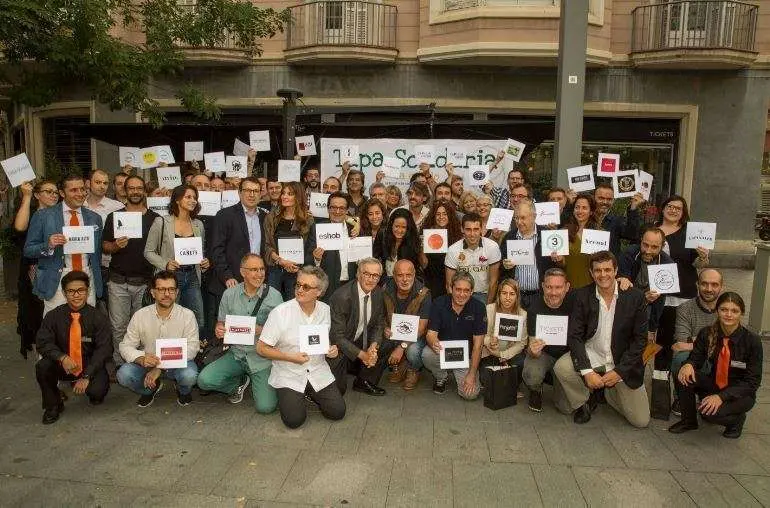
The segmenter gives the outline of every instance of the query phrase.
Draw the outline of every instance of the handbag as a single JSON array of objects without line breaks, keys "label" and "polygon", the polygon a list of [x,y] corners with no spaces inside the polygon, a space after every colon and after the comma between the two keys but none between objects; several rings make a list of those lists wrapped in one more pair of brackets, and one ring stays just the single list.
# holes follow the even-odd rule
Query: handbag
[{"label": "handbag", "polygon": [[669,420],[671,404],[671,392],[669,378],[669,371],[665,371],[653,370],[651,389],[651,400],[650,417],[662,420]]},{"label": "handbag", "polygon": [[493,410],[497,410],[512,406],[517,404],[518,376],[518,367],[514,365],[506,366],[488,366],[484,368],[486,382],[483,394],[484,402],[484,406]]}]

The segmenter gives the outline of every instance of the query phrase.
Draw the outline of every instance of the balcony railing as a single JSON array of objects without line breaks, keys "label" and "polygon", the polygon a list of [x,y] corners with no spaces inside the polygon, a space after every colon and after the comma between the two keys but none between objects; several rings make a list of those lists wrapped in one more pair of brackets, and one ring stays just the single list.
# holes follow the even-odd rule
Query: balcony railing
[{"label": "balcony railing", "polygon": [[396,48],[397,6],[356,0],[328,1],[316,1],[290,7],[291,21],[287,28],[287,50],[317,46],[360,46],[392,49]]},{"label": "balcony railing", "polygon": [[632,53],[642,52],[699,49],[708,50],[731,50],[749,52],[754,51],[758,9],[756,5],[733,1],[709,0],[689,0],[636,7],[633,12]]}]

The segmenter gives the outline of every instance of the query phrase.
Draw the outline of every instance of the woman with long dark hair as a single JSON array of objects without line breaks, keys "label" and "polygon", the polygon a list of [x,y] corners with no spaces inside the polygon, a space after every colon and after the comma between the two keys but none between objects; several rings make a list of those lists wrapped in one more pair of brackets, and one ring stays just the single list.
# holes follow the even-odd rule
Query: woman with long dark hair
[{"label": "woman with long dark hair", "polygon": [[373,243],[373,257],[381,258],[383,236],[385,229],[385,222],[388,215],[386,205],[380,200],[376,198],[370,198],[363,206],[359,217],[360,225],[360,231],[359,236],[371,236]]},{"label": "woman with long dark hair", "polygon": [[264,219],[265,237],[265,252],[268,268],[268,283],[282,294],[284,301],[288,301],[294,297],[294,290],[297,274],[303,263],[297,263],[281,257],[278,244],[279,239],[299,238],[303,240],[303,253],[308,250],[308,234],[314,222],[313,218],[308,212],[304,205],[304,191],[300,182],[289,182],[283,183],[278,205]]},{"label": "woman with long dark hair", "polygon": [[572,289],[578,289],[594,282],[590,273],[590,255],[581,253],[582,234],[584,229],[601,229],[595,218],[597,206],[593,197],[589,194],[579,194],[574,201],[572,216],[567,221],[566,226],[568,231],[569,251],[569,256],[552,256],[553,260],[564,268]]},{"label": "woman with long dark hair", "polygon": [[[26,359],[29,351],[33,350],[38,329],[42,321],[44,307],[42,302],[33,292],[32,283],[36,275],[37,259],[22,257],[20,261],[18,284],[17,332],[20,337],[20,354]],[[23,249],[30,219],[37,210],[56,205],[59,199],[59,193],[56,183],[50,180],[40,180],[33,186],[31,182],[25,182],[20,186],[21,198],[14,219],[13,228],[15,233],[14,242],[20,253]]]},{"label": "woman with long dark hair", "polygon": [[205,256],[199,265],[180,265],[175,259],[174,239],[179,238],[201,237],[201,244],[205,247],[205,230],[202,222],[196,218],[200,210],[197,188],[185,184],[172,189],[168,216],[156,218],[149,231],[144,253],[146,259],[155,267],[155,271],[168,270],[175,273],[177,284],[176,303],[193,311],[203,339],[204,319],[203,304],[201,290],[201,274],[210,268],[210,262]]},{"label": "woman with long dark hair", "polygon": [[[434,203],[423,224],[423,230],[428,229],[447,229],[448,246],[462,239],[462,230],[453,202],[439,201]],[[425,268],[425,284],[430,290],[433,299],[446,293],[446,270],[444,264],[446,253],[430,253],[422,255],[422,263]]]},{"label": "woman with long dark hair", "polygon": [[415,265],[417,272],[421,273],[420,255],[422,251],[419,238],[419,233],[410,211],[404,208],[393,210],[390,216],[382,238],[382,250],[380,259],[385,269],[385,275],[392,278],[395,262],[401,259],[408,259]]},{"label": "woman with long dark hair", "polygon": [[[680,399],[682,420],[669,428],[671,433],[681,433],[698,428],[698,412],[706,420],[726,427],[722,435],[727,438],[737,438],[741,435],[747,412],[754,406],[762,375],[763,349],[759,337],[741,325],[741,319],[745,312],[745,305],[742,298],[736,292],[725,292],[716,301],[717,319],[713,325],[703,328],[698,334],[691,354],[680,370],[677,379],[681,394]],[[711,367],[708,375],[703,367],[708,362]],[[700,396],[700,403],[696,405],[696,396]]]}]

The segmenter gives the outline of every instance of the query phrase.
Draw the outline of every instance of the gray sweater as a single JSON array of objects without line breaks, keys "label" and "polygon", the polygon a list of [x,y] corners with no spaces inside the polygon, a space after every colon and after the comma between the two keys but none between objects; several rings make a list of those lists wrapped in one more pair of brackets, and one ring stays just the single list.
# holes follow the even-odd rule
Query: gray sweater
[{"label": "gray sweater", "polygon": [[[166,269],[167,262],[175,258],[174,247],[175,230],[174,225],[174,215],[167,215],[169,216],[157,217],[153,223],[148,234],[145,246],[144,256],[154,267],[156,272]],[[202,222],[198,219],[192,219],[192,225],[194,236],[202,237],[202,242],[205,248],[205,231]],[[200,282],[201,279],[201,269],[199,264],[194,267]],[[160,237],[163,232],[163,238]]]},{"label": "gray sweater", "polygon": [[677,342],[693,342],[702,328],[712,325],[715,321],[717,316],[715,311],[709,312],[699,305],[697,297],[684,303],[677,308],[674,338]]}]

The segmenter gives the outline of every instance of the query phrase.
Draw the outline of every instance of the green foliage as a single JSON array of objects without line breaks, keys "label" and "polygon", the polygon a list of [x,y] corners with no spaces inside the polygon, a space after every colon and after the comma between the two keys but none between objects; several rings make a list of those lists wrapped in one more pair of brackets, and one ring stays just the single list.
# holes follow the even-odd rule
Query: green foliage
[{"label": "green foliage", "polygon": [[[158,103],[150,98],[149,88],[155,78],[161,77],[168,81],[180,75],[184,65],[183,47],[225,47],[243,50],[251,56],[261,55],[260,39],[274,37],[289,19],[289,12],[258,7],[244,0],[198,0],[193,6],[174,0],[0,0],[0,46],[5,60],[0,67],[0,85],[9,86],[8,95],[16,102],[35,107],[43,106],[61,99],[70,87],[88,90],[92,98],[109,106],[112,110],[127,109],[139,112],[154,125],[161,125],[165,119]],[[218,118],[219,112],[214,97],[208,97],[188,84],[181,83],[175,94],[190,111],[204,119]]]}]

